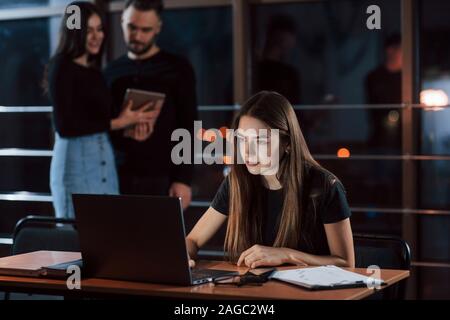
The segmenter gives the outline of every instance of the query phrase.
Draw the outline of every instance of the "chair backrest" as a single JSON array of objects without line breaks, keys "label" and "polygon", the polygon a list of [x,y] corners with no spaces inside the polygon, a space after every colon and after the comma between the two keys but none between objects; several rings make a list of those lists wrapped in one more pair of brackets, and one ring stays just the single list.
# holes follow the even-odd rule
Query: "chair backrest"
[{"label": "chair backrest", "polygon": [[[380,235],[358,234],[353,235],[355,251],[355,266],[358,268],[366,268],[373,265],[377,266],[382,269],[398,269],[409,270],[411,265],[411,255],[409,246],[406,241],[398,237]],[[406,294],[406,281],[401,281],[401,282],[382,291],[378,296],[378,298],[385,299],[404,299]]]},{"label": "chair backrest", "polygon": [[80,251],[78,236],[78,234],[75,228],[75,220],[41,216],[27,216],[19,221],[16,225],[14,230],[13,237],[12,254],[19,254],[41,250],[64,251]]},{"label": "chair backrest", "polygon": [[409,245],[403,239],[396,237],[379,235],[357,234],[353,235],[354,242],[356,267],[362,268],[366,268],[371,265],[377,265],[381,268],[390,269],[400,269],[409,270],[411,263],[411,257]]}]

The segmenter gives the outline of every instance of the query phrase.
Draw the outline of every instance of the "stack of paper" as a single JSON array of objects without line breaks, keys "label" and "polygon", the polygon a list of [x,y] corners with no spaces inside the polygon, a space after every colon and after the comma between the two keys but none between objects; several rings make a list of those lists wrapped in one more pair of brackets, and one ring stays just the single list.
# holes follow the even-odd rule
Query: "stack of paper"
[{"label": "stack of paper", "polygon": [[323,266],[319,267],[305,268],[273,272],[271,279],[274,279],[283,281],[297,285],[310,289],[334,289],[338,288],[361,287],[371,285],[383,285],[384,283],[382,280],[376,279],[345,270],[335,266]]}]

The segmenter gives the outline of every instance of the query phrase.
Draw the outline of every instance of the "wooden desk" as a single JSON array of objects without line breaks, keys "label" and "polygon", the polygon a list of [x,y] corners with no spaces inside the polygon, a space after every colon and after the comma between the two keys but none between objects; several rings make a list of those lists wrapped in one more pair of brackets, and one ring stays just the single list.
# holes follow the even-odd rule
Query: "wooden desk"
[{"label": "wooden desk", "polygon": [[[0,291],[44,293],[68,296],[115,296],[158,297],[192,299],[281,299],[314,300],[332,299],[347,300],[362,299],[372,294],[375,290],[367,288],[358,288],[320,291],[309,291],[296,286],[276,281],[270,281],[260,286],[245,286],[241,287],[225,286],[217,286],[210,284],[186,287],[134,282],[90,278],[81,280],[81,290],[68,290],[65,281],[42,278],[7,276],[0,276]],[[41,252],[22,256],[20,260],[22,264],[28,260],[30,265],[46,265],[50,256],[53,263],[67,257],[67,253],[61,252]],[[381,277],[389,286],[408,277],[410,271],[400,270],[381,270]],[[240,268],[225,262],[211,261],[201,261],[197,264],[202,268],[208,268],[238,271],[242,273],[247,272],[247,268]],[[347,269],[365,275],[365,269]],[[4,265],[7,259],[15,259],[12,257],[0,258],[0,262]],[[279,270],[289,269],[293,267],[283,267]]]}]

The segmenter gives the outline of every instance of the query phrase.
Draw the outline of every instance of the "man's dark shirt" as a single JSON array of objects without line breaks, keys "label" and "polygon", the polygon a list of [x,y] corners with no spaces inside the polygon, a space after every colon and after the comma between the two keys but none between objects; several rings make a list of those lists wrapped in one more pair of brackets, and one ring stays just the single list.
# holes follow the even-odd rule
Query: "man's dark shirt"
[{"label": "man's dark shirt", "polygon": [[166,94],[166,99],[155,125],[154,130],[150,138],[143,142],[139,142],[132,139],[123,137],[123,131],[112,133],[112,140],[116,151],[119,170],[121,177],[128,176],[140,178],[163,179],[168,178],[170,182],[181,182],[190,186],[193,173],[193,165],[174,165],[171,159],[171,148],[178,142],[171,142],[171,136],[173,131],[178,128],[188,129],[193,137],[193,121],[198,118],[197,111],[196,85],[195,74],[189,62],[185,59],[162,50],[148,59],[136,60],[129,59],[126,55],[110,63],[105,70],[104,74],[113,97],[113,115],[117,116],[122,108],[124,96],[128,88],[158,92]]}]

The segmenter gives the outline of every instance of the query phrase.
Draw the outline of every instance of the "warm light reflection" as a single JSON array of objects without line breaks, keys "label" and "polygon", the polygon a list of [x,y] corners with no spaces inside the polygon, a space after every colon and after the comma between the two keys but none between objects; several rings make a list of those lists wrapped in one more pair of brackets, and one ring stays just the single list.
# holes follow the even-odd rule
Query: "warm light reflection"
[{"label": "warm light reflection", "polygon": [[205,130],[204,128],[200,128],[202,129],[198,130],[196,136],[198,140],[203,140],[203,137]]},{"label": "warm light reflection", "polygon": [[233,158],[230,156],[225,155],[224,157],[223,155],[223,160],[224,164],[229,165],[231,165],[233,162]]},{"label": "warm light reflection", "polygon": [[400,116],[398,111],[394,110],[391,110],[388,115],[388,120],[390,123],[394,123],[398,122]]},{"label": "warm light reflection", "polygon": [[219,129],[221,136],[221,137],[226,139],[227,137],[227,129],[229,129],[225,126],[224,126]]},{"label": "warm light reflection", "polygon": [[203,141],[209,142],[213,142],[217,139],[218,135],[219,134],[215,131],[217,130],[209,129],[205,131],[203,135]]},{"label": "warm light reflection", "polygon": [[430,110],[439,110],[442,108],[438,108],[448,105],[449,101],[447,94],[442,90],[431,89],[427,89],[420,92],[420,103],[427,107],[435,107]]},{"label": "warm light reflection", "polygon": [[350,151],[346,148],[340,148],[337,153],[337,156],[340,158],[349,158],[350,156]]}]

